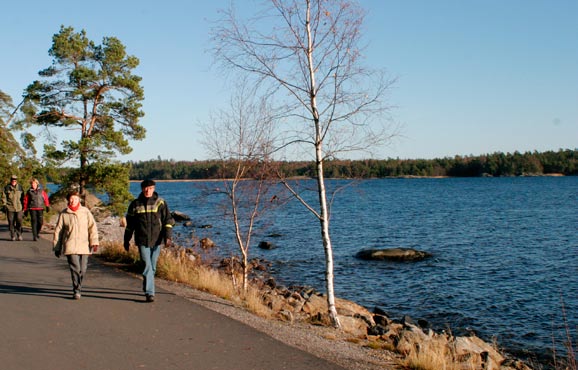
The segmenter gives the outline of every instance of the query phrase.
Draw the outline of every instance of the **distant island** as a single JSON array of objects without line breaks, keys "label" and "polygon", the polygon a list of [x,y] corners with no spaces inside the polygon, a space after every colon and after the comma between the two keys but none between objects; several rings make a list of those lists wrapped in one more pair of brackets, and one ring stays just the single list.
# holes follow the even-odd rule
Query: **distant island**
[{"label": "distant island", "polygon": [[[557,151],[533,152],[496,153],[477,156],[460,156],[431,159],[378,159],[350,160],[332,159],[325,162],[325,177],[330,178],[357,178],[361,179],[403,177],[495,177],[518,176],[578,176],[578,150],[561,149]],[[146,178],[152,178],[160,180],[207,180],[233,177],[234,173],[228,174],[223,172],[222,162],[217,160],[180,161],[159,159],[154,160],[127,162],[131,165],[130,180],[136,180]],[[315,178],[315,167],[312,161],[284,161],[275,163],[287,178]]]}]

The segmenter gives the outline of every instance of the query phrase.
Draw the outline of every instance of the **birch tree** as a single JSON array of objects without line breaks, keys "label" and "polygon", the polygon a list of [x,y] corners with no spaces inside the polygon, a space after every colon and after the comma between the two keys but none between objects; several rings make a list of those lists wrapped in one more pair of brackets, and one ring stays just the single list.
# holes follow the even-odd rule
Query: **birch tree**
[{"label": "birch tree", "polygon": [[[255,101],[254,92],[249,89],[248,85],[241,82],[237,86],[227,109],[220,110],[212,115],[208,123],[203,127],[204,131],[203,135],[204,145],[210,154],[221,160],[222,181],[223,189],[219,192],[225,195],[228,202],[226,213],[229,217],[233,225],[236,244],[239,248],[242,273],[242,289],[247,292],[248,284],[249,262],[249,252],[256,220],[272,205],[268,200],[274,174],[270,160],[273,123],[274,119],[265,99]],[[227,177],[232,173],[232,178]]]},{"label": "birch tree", "polygon": [[335,305],[333,248],[330,231],[330,210],[324,175],[324,161],[352,151],[365,151],[390,139],[389,125],[383,114],[386,110],[383,99],[391,81],[386,80],[381,70],[366,69],[363,65],[361,38],[364,12],[356,1],[340,0],[267,0],[251,17],[241,17],[233,6],[224,11],[212,34],[215,56],[222,66],[238,73],[242,72],[251,77],[263,96],[271,96],[277,108],[284,112],[283,126],[279,128],[280,138],[276,145],[279,152],[310,157],[315,162],[318,203],[310,204],[285,180],[286,185],[319,222],[321,238],[325,256],[325,272],[328,312],[331,323],[338,328],[340,324]]}]

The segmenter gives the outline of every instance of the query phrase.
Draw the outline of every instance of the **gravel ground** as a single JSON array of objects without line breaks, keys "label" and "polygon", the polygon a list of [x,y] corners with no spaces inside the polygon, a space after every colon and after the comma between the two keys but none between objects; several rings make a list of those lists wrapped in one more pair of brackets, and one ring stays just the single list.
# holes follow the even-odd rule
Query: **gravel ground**
[{"label": "gravel ground", "polygon": [[335,363],[347,369],[354,370],[388,370],[399,369],[395,364],[394,354],[384,350],[377,350],[364,347],[362,343],[354,343],[348,340],[347,336],[335,329],[302,323],[291,323],[259,317],[235,305],[229,301],[221,299],[213,295],[195,290],[180,284],[161,280],[157,285],[175,294],[186,298],[196,303],[241,322],[269,335],[282,342],[310,353],[316,356]]}]

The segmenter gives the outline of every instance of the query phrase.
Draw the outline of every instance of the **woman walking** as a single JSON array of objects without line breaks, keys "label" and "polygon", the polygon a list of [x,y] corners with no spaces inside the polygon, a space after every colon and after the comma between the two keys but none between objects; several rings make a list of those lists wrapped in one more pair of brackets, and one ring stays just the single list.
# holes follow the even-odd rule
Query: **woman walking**
[{"label": "woman walking", "polygon": [[34,241],[37,241],[43,225],[43,215],[45,208],[48,209],[50,205],[48,196],[44,189],[39,188],[39,181],[33,177],[30,182],[31,187],[26,193],[24,200],[24,212],[30,213],[31,227]]},{"label": "woman walking", "polygon": [[53,250],[58,259],[63,253],[66,257],[70,268],[73,291],[73,299],[79,300],[81,296],[82,283],[87,271],[88,259],[89,255],[97,250],[99,242],[97,228],[95,220],[90,210],[80,204],[80,196],[78,192],[70,192],[67,197],[68,204],[67,208],[60,212],[58,220],[55,228],[53,242]]}]

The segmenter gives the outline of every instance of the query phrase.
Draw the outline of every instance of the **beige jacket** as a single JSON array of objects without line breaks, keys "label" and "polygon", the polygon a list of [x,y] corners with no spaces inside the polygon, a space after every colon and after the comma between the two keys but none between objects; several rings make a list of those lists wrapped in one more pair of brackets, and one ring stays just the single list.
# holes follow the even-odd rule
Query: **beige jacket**
[{"label": "beige jacket", "polygon": [[99,243],[97,227],[94,217],[88,208],[82,206],[75,212],[67,208],[60,212],[58,220],[55,229],[53,239],[53,251],[59,251],[64,255],[79,254],[91,254],[90,246],[97,246]]}]

